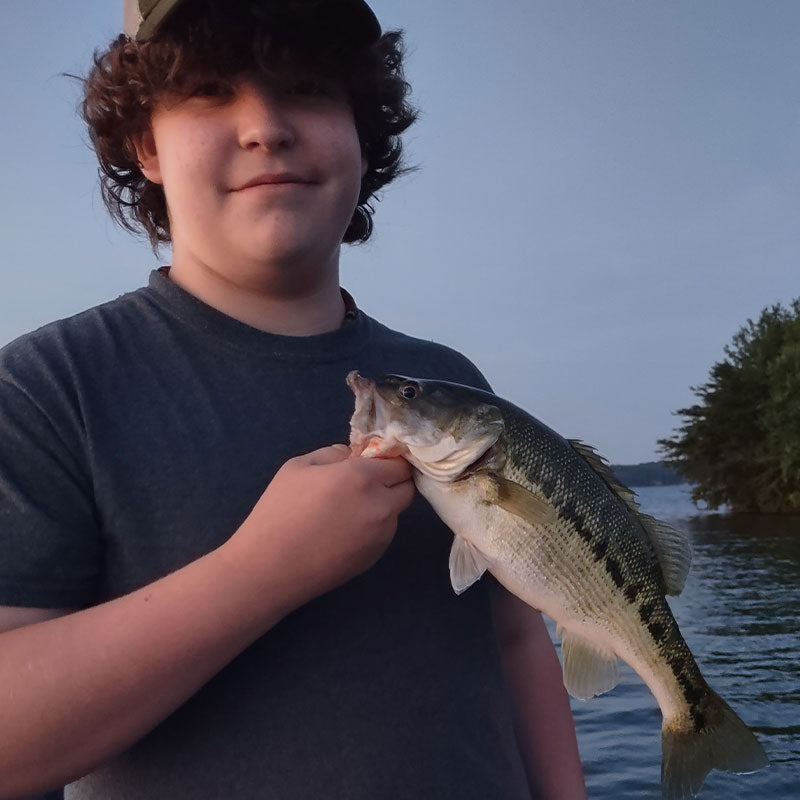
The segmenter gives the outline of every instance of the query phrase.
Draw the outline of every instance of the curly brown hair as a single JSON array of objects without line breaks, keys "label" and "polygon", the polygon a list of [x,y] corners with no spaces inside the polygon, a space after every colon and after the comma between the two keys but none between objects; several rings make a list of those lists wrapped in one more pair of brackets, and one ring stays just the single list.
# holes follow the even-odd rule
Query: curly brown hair
[{"label": "curly brown hair", "polygon": [[210,81],[228,85],[245,71],[267,82],[298,70],[341,82],[352,108],[356,129],[367,164],[356,208],[342,241],[350,243],[367,241],[373,231],[373,201],[378,191],[409,168],[404,165],[400,135],[415,121],[417,113],[407,100],[410,88],[404,78],[402,31],[385,32],[376,42],[357,42],[342,22],[329,17],[324,28],[319,25],[318,0],[284,0],[278,4],[261,0],[196,0],[179,7],[151,40],[139,43],[121,34],[106,50],[95,53],[91,70],[85,79],[81,113],[98,159],[102,197],[112,217],[129,231],[146,234],[154,250],[172,240],[165,193],[161,185],[148,181],[141,171],[133,142],[149,128],[151,115],[160,96],[188,97]]}]

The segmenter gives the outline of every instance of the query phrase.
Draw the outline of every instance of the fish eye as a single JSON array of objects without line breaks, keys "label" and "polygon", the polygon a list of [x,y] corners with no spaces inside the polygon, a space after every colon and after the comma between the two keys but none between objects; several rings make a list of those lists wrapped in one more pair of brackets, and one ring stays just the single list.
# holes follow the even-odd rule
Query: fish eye
[{"label": "fish eye", "polygon": [[415,399],[418,395],[418,389],[414,385],[410,384],[404,384],[400,389],[400,395],[404,398],[408,400]]}]

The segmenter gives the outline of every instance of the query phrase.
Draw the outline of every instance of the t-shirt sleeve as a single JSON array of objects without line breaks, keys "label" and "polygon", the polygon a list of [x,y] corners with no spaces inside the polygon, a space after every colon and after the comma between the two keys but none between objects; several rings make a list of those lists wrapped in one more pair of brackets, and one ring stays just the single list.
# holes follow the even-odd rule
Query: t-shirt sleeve
[{"label": "t-shirt sleeve", "polygon": [[470,383],[477,388],[493,393],[493,389],[481,371],[468,359],[462,356],[472,374]]},{"label": "t-shirt sleeve", "polygon": [[74,430],[66,430],[52,396],[48,396],[49,405],[37,399],[30,389],[0,374],[0,605],[52,608],[80,607],[93,601],[102,553],[85,451]]},{"label": "t-shirt sleeve", "polygon": [[474,363],[462,353],[449,347],[439,346],[445,358],[445,362],[441,366],[442,375],[447,375],[444,379],[460,383],[493,393],[492,388],[486,378]]}]

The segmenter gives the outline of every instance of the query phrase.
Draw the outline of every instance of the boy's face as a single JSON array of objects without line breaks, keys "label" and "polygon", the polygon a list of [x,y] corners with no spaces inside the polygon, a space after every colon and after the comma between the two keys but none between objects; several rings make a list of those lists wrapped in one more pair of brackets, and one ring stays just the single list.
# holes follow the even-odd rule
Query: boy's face
[{"label": "boy's face", "polygon": [[340,244],[355,209],[365,166],[350,107],[340,87],[312,78],[297,77],[269,86],[243,75],[228,91],[215,83],[189,99],[163,98],[151,118],[151,130],[136,144],[145,177],[163,185],[168,205],[175,264],[214,271],[227,281],[255,291],[302,285],[336,271]]}]

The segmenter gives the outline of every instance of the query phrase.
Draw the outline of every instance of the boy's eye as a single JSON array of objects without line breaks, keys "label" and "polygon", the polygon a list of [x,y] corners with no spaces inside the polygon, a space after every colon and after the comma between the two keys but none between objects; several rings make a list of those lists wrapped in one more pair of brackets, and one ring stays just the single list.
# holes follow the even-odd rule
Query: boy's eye
[{"label": "boy's eye", "polygon": [[191,97],[228,97],[231,93],[231,88],[227,85],[220,81],[209,81],[199,85],[192,90]]},{"label": "boy's eye", "polygon": [[287,93],[301,95],[313,95],[320,94],[323,90],[320,84],[317,82],[309,80],[298,82],[287,87]]},{"label": "boy's eye", "polygon": [[323,81],[312,79],[305,79],[288,85],[284,90],[285,94],[292,96],[313,97],[327,97],[332,95],[332,88]]}]

